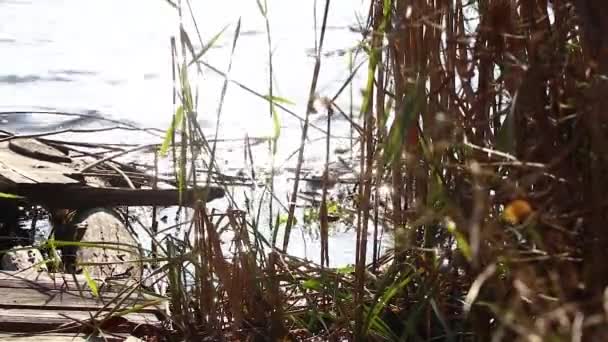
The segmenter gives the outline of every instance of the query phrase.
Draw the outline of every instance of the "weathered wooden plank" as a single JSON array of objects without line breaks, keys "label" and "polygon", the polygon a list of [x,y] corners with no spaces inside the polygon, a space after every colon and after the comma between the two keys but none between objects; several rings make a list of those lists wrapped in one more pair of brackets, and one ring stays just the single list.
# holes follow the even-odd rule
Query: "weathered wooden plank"
[{"label": "weathered wooden plank", "polygon": [[79,288],[83,290],[88,290],[87,282],[84,276],[80,274],[75,274],[74,277],[70,274],[62,273],[58,273],[38,272],[33,270],[19,271],[8,271],[0,270],[0,287],[9,288],[39,288],[51,290],[58,290],[62,289],[75,290]]},{"label": "weathered wooden plank", "polygon": [[[102,320],[112,313],[130,308],[135,305],[140,305],[157,298],[137,292],[127,298],[118,296],[117,292],[106,292],[104,286],[100,287],[100,297],[95,296],[83,286],[85,281],[83,275],[75,275],[76,281],[68,274],[57,274],[39,273],[30,271],[20,272],[12,272],[0,271],[0,332],[39,332],[52,330],[74,324],[70,329],[74,331],[81,331],[81,325],[76,323],[90,320],[94,315],[96,320]],[[160,325],[159,307],[152,306],[141,309],[137,312],[125,314],[120,317],[121,323],[111,323],[112,332],[119,332],[130,333],[137,326],[143,325],[156,326]],[[119,299],[123,303],[115,311],[115,306]],[[80,283],[82,291],[77,290],[76,282]],[[5,341],[4,335],[0,335],[0,340]]]},{"label": "weathered wooden plank", "polygon": [[[26,197],[28,201],[58,208],[73,209],[120,206],[172,206],[180,204],[180,195],[177,189],[139,189],[117,188],[97,188],[77,185],[55,186],[46,187],[38,185],[23,185],[16,190],[17,194]],[[181,204],[185,206],[191,206],[198,200],[205,198],[209,201],[224,197],[224,189],[217,187],[210,187],[201,189],[188,189],[183,191]]]},{"label": "weathered wooden plank", "polygon": [[12,185],[17,184],[35,184],[36,182],[14,171],[0,160],[0,179],[5,180],[3,181]]},{"label": "weathered wooden plank", "polygon": [[[54,281],[51,279],[29,280],[16,277],[14,278],[0,279],[0,288],[14,289],[16,291],[20,291],[20,289],[34,289],[42,291],[55,290],[68,291],[85,291],[90,292],[90,289],[86,280],[78,279],[78,284],[76,281],[58,277]],[[131,288],[136,285],[133,280],[129,279],[114,280],[104,283],[98,280],[96,282],[99,292],[103,294],[111,297],[118,293],[126,288]],[[138,290],[132,295],[132,297],[137,298]]]},{"label": "weathered wooden plank", "polygon": [[[82,274],[55,273],[39,272],[31,269],[24,271],[8,271],[0,270],[0,287],[20,289],[21,288],[29,288],[53,290],[76,290],[89,291],[88,283]],[[126,287],[130,287],[136,284],[132,279],[115,279],[108,281],[101,285],[102,279],[92,276],[97,283],[100,291],[111,292],[119,292]]]},{"label": "weathered wooden plank", "polygon": [[[31,269],[24,271],[8,271],[0,270],[0,287],[20,289],[18,288],[29,288],[53,290],[78,290],[89,291],[88,284],[85,278],[82,274],[76,274],[40,272]],[[135,285],[132,279],[115,279],[105,283],[99,290],[109,292],[120,292],[123,288]],[[93,276],[92,278],[99,283],[103,280]]]},{"label": "weathered wooden plank", "polygon": [[81,342],[87,341],[87,336],[83,334],[82,335],[74,334],[40,334],[32,335],[30,334],[26,335],[14,333],[0,333],[0,340],[8,342],[70,342]]},{"label": "weathered wooden plank", "polygon": [[[74,170],[59,164],[35,159],[15,153],[9,149],[7,141],[0,143],[0,161],[4,166],[4,168],[12,171],[12,173],[3,174],[4,178],[20,185],[24,178],[31,180],[25,184],[30,184],[31,182],[42,184],[77,184],[81,182],[66,175],[80,176]],[[15,177],[14,173],[20,174],[20,177]]]},{"label": "weathered wooden plank", "polygon": [[14,139],[9,141],[9,149],[14,152],[19,154],[39,160],[42,160],[57,163],[68,163],[72,161],[68,156],[58,149],[49,145],[43,143],[36,139]]},{"label": "weathered wooden plank", "polygon": [[[44,310],[79,310],[84,311],[113,310],[117,301],[113,301],[117,294],[115,293],[101,293],[98,299],[88,291],[62,290],[51,290],[28,288],[17,289],[11,288],[0,288],[0,308],[24,308]],[[145,297],[150,297],[141,295],[137,297],[129,297],[122,302],[121,309],[126,309],[138,305],[144,304]],[[151,306],[140,311],[150,313],[157,312],[159,308]],[[109,303],[108,308],[103,308]]]},{"label": "weathered wooden plank", "polygon": [[[38,329],[52,329],[60,325],[69,324],[79,321],[86,321],[91,319],[95,312],[71,310],[55,310],[17,309],[6,309],[0,308],[0,331],[8,331],[10,326],[14,328],[10,330],[20,330],[18,329],[13,329],[17,326],[33,325]],[[130,313],[125,315],[121,316],[130,322],[137,324],[144,324],[157,325],[159,321],[158,317],[152,313]],[[105,318],[104,313],[102,313],[95,318],[100,321]]]},{"label": "weathered wooden plank", "polygon": [[[0,341],[7,342],[82,342],[86,341],[91,342],[107,342],[101,337],[90,337],[86,334],[74,333],[40,333],[38,334],[0,333]],[[116,339],[110,338],[106,340],[110,342],[119,341],[142,341],[137,339],[131,339],[127,336],[124,336],[124,339]]]}]

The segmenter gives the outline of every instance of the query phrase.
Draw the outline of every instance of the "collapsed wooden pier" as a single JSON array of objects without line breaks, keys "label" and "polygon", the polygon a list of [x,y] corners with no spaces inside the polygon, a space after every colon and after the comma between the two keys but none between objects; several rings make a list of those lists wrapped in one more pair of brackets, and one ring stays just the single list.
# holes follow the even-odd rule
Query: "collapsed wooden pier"
[{"label": "collapsed wooden pier", "polygon": [[[126,253],[131,253],[131,260],[141,258],[136,247],[137,243],[110,208],[120,206],[192,206],[198,201],[209,201],[223,197],[224,193],[220,187],[207,187],[180,191],[176,189],[158,189],[152,177],[137,169],[114,161],[95,158],[73,158],[64,146],[46,143],[35,139],[13,139],[6,137],[0,140],[0,202],[0,213],[5,221],[0,226],[0,236],[9,239],[15,236],[15,228],[7,218],[15,217],[10,211],[24,205],[41,205],[51,213],[68,208],[79,213],[71,224],[55,229],[56,236],[66,240],[116,242],[129,246]],[[160,327],[162,300],[142,290],[140,285],[142,265],[136,265],[137,273],[128,265],[118,265],[111,268],[100,266],[99,272],[92,272],[93,277],[87,278],[80,274],[39,272],[33,269],[22,271],[0,271],[0,339],[5,340],[15,339],[26,340],[28,335],[41,333],[54,334],[53,341],[74,340],[75,334],[82,336],[102,330],[121,340],[130,334],[141,336],[153,336]],[[106,263],[112,264],[125,259],[114,250],[102,248],[78,248],[70,251],[78,261]],[[128,275],[117,283],[112,279],[115,274],[122,274],[126,268]],[[86,223],[84,232],[73,227]]]}]

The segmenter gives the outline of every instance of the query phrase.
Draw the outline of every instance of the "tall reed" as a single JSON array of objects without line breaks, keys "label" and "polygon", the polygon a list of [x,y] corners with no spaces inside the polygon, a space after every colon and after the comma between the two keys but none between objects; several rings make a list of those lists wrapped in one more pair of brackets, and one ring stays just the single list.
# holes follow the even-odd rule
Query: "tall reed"
[{"label": "tall reed", "polygon": [[[328,116],[326,131],[326,158],[331,147],[332,113],[344,113],[336,102],[359,71],[366,77],[358,117],[351,114],[353,163],[358,163],[355,196],[350,203],[354,213],[356,260],[354,267],[330,268],[328,260],[336,252],[328,242],[328,158],[326,162],[318,223],[321,230],[321,265],[286,255],[295,219],[311,111],[321,69],[323,47],[331,5],[326,0],[318,39],[307,108],[303,118],[283,106],[273,87],[272,40],[267,3],[257,1],[266,26],[269,75],[268,95],[262,95],[206,63],[203,55],[222,33],[216,35],[197,53],[182,25],[174,47],[176,113],[160,152],[174,157],[176,181],[182,188],[201,185],[194,170],[201,164],[219,173],[215,144],[210,146],[196,118],[196,105],[188,72],[209,69],[225,76],[222,97],[228,84],[234,84],[268,102],[276,133],[271,145],[271,154],[277,147],[279,111],[301,118],[303,126],[281,249],[276,244],[281,211],[270,207],[271,238],[259,233],[260,218],[249,210],[238,210],[240,203],[229,197],[230,208],[224,213],[211,212],[203,202],[195,208],[191,238],[180,249],[171,238],[157,255],[164,261],[158,270],[168,277],[171,327],[188,340],[197,340],[204,336],[229,340],[292,340],[419,341],[599,341],[607,338],[605,303],[607,264],[601,259],[608,247],[604,228],[608,220],[602,195],[608,185],[603,174],[608,171],[606,110],[608,57],[605,43],[608,32],[602,18],[608,9],[601,1],[549,1],[371,0],[367,25],[362,28],[358,52],[366,55],[366,69],[350,65],[351,75],[334,98],[323,100]],[[389,253],[380,256],[379,237],[384,226],[395,239]],[[271,207],[276,196],[272,180],[265,190]],[[227,252],[221,234],[229,229],[234,235]],[[237,27],[232,43],[233,53],[240,33]],[[187,0],[174,5],[181,12]],[[373,237],[371,252],[367,249],[369,236]],[[251,145],[246,151],[252,164]]]}]

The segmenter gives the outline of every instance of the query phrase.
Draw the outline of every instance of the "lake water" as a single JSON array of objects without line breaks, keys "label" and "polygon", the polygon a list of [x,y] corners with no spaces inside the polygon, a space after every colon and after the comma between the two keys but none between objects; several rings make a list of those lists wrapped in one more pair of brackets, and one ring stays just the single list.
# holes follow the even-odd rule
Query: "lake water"
[{"label": "lake water", "polygon": [[[173,113],[170,37],[178,32],[178,12],[162,0],[0,0],[0,111],[39,110],[100,113],[103,117],[128,121],[140,126],[166,129]],[[192,1],[192,11],[202,38],[206,42],[226,25],[226,30],[215,47],[206,54],[204,60],[220,70],[226,71],[237,21],[241,18],[241,28],[229,77],[263,94],[268,94],[268,58],[264,19],[255,0],[227,0],[223,1]],[[268,0],[273,49],[274,94],[295,103],[287,107],[304,117],[314,62],[310,55],[315,46],[314,1]],[[349,75],[349,56],[339,52],[355,47],[362,37],[348,28],[364,24],[368,8],[367,1],[353,0],[338,0],[331,3],[324,49],[329,54],[323,58],[317,91],[320,96],[332,97]],[[220,125],[220,138],[266,137],[273,133],[273,124],[265,101],[231,84],[225,98]],[[224,78],[204,67],[203,74],[194,77],[199,96],[198,116],[209,137],[215,132],[215,118]],[[286,160],[298,147],[301,133],[301,121],[284,112],[280,112],[281,133],[275,164],[280,166],[277,187],[286,193],[292,187],[287,174],[280,172],[293,165],[295,158]],[[66,118],[46,115],[20,116],[6,114],[1,117],[0,128],[17,132],[56,130]],[[105,134],[86,135],[70,134],[66,138],[79,140],[137,144],[161,141],[158,135],[110,132]],[[331,236],[330,249],[336,252],[331,264],[353,263],[354,259],[354,234],[350,232],[337,232]],[[297,230],[292,235],[291,253],[318,260],[318,242],[312,237],[300,234]],[[222,146],[222,157],[228,168],[238,169],[243,157],[242,142],[231,146]],[[314,168],[323,165],[324,155],[323,140],[307,147],[307,167]],[[342,109],[357,111],[359,89],[364,72],[354,79],[355,102],[351,104],[349,88],[337,101]],[[185,25],[197,50],[201,47],[188,10],[183,13]],[[347,121],[335,118],[332,129],[338,136],[349,137]],[[256,153],[256,166],[263,169],[270,165],[270,154]],[[318,1],[316,15],[320,27],[325,1]],[[350,146],[350,140],[335,138],[331,147]],[[325,126],[323,114],[317,114],[312,120],[319,126]],[[312,141],[324,135],[311,127],[309,137]],[[87,122],[86,126],[95,126],[96,122]],[[196,69],[191,68],[191,74],[196,75]]]}]

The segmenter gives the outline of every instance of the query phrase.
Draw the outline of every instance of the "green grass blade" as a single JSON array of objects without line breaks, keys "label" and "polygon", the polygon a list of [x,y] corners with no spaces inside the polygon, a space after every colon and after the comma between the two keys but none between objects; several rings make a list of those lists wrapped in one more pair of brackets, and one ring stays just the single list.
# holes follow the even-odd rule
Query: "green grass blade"
[{"label": "green grass blade", "polygon": [[384,164],[392,164],[395,159],[400,155],[402,150],[404,141],[408,140],[408,134],[412,125],[416,124],[417,117],[419,106],[419,89],[420,81],[418,81],[415,86],[411,87],[406,97],[401,113],[399,113],[393,122],[389,131],[384,151]]},{"label": "green grass blade", "polygon": [[[192,119],[182,120],[182,141],[179,158],[177,179],[178,187],[179,199],[179,203],[182,203],[183,196],[183,192],[186,188],[187,166],[187,160],[188,144],[186,143],[188,138],[187,131],[187,121]],[[190,111],[186,115],[190,116]]]},{"label": "green grass blade", "polygon": [[262,3],[260,0],[256,0],[257,5],[259,10],[261,14],[265,17],[267,16],[267,4],[266,0]]},{"label": "green grass blade", "polygon": [[287,105],[295,105],[295,103],[289,99],[277,96],[272,95],[274,96],[265,95],[264,98],[265,99],[274,103],[277,103]]},{"label": "green grass blade", "polygon": [[395,281],[392,285],[385,289],[383,289],[383,293],[379,300],[374,303],[366,319],[366,324],[364,328],[364,335],[369,331],[370,327],[374,321],[380,320],[379,316],[383,309],[387,306],[391,299],[401,291],[404,287],[408,285],[413,278],[413,276],[417,274],[416,272],[411,272],[402,279]]},{"label": "green grass blade", "polygon": [[0,192],[0,198],[7,199],[20,199],[24,197],[17,195],[8,193]]},{"label": "green grass blade", "polygon": [[515,151],[515,126],[513,109],[517,100],[518,96],[517,93],[514,97],[511,109],[507,113],[504,120],[497,133],[495,146],[497,150],[508,153],[513,154]]},{"label": "green grass blade", "polygon": [[322,286],[321,282],[317,279],[311,278],[312,279],[308,279],[303,282],[302,283],[302,287],[309,290],[314,290],[316,291],[321,290]]},{"label": "green grass blade", "polygon": [[99,290],[97,284],[90,274],[87,267],[83,267],[83,274],[85,278],[87,284],[91,292],[94,297],[99,297]]},{"label": "green grass blade", "polygon": [[[369,332],[379,336],[385,340],[390,341],[398,341],[399,338],[387,323],[379,317],[374,317],[371,322]],[[369,308],[366,308],[365,311],[369,315]],[[375,336],[369,336],[369,338],[373,338]]]},{"label": "green grass blade", "polygon": [[273,131],[273,137],[272,135],[273,142],[273,154],[276,154],[276,144],[278,139],[279,139],[281,132],[281,128],[280,119],[277,111],[274,105],[272,107]]},{"label": "green grass blade", "polygon": [[462,254],[469,262],[472,261],[472,255],[471,248],[468,242],[463,234],[458,230],[454,221],[450,219],[446,219],[445,225],[449,233],[453,235],[456,240],[458,248]]},{"label": "green grass blade", "polygon": [[197,62],[207,53],[209,49],[215,45],[226,29],[227,29],[228,25],[226,25],[215,35],[212,38],[208,43],[207,45],[202,48],[200,52],[196,54],[193,58],[188,64],[188,66],[189,66]]},{"label": "green grass blade", "polygon": [[170,145],[172,145],[175,134],[175,128],[179,126],[183,120],[184,112],[183,106],[179,106],[176,111],[171,124],[167,131],[159,152],[161,157],[166,157],[168,153]]},{"label": "green grass blade", "polygon": [[183,107],[185,112],[188,113],[193,112],[194,104],[188,74],[188,70],[186,65],[182,65],[181,71],[179,75],[180,79],[181,90]]}]

